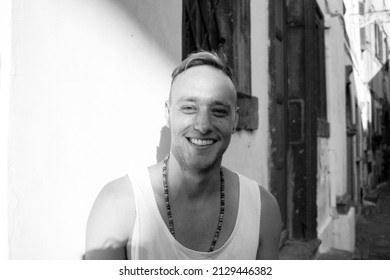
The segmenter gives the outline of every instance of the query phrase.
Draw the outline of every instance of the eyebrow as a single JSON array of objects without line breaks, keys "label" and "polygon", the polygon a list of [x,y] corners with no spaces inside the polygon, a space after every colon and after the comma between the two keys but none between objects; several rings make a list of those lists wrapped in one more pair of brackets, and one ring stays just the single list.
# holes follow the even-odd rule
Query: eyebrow
[{"label": "eyebrow", "polygon": [[195,97],[182,97],[178,99],[177,102],[178,103],[185,101],[195,102],[199,101],[199,98]]},{"label": "eyebrow", "polygon": [[[199,98],[195,97],[182,97],[177,100],[177,103],[184,102],[195,102],[199,101]],[[233,108],[232,107],[232,106],[223,102],[216,100],[214,101],[213,101],[212,105],[217,105],[227,107],[229,109]]]},{"label": "eyebrow", "polygon": [[226,107],[229,109],[233,108],[232,107],[231,105],[218,101],[214,101],[213,105],[218,105]]}]

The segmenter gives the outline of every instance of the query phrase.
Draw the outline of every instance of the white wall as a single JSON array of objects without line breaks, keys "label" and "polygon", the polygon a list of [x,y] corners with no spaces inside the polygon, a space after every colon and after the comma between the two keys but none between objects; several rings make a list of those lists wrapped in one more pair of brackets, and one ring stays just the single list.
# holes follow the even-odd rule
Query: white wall
[{"label": "white wall", "polygon": [[344,32],[339,18],[335,17],[330,19],[331,24],[331,28],[326,31],[325,41],[326,47],[326,65],[327,85],[328,121],[330,125],[329,152],[330,168],[331,203],[334,208],[335,204],[335,196],[342,195],[346,192],[346,172],[347,168],[346,149],[346,117],[345,113],[346,107],[345,94],[345,67],[344,63],[345,59],[344,44]]},{"label": "white wall", "polygon": [[331,213],[330,192],[330,183],[329,160],[329,138],[320,138],[320,136],[317,140],[318,153],[317,154],[317,201],[316,199],[317,207],[317,231],[319,238],[330,224],[332,211]]},{"label": "white wall", "polygon": [[231,144],[224,158],[224,164],[239,172],[252,178],[261,185],[269,189],[269,168],[268,164],[270,155],[269,152],[269,121],[268,117],[269,111],[269,73],[268,66],[269,62],[268,58],[269,38],[269,34],[268,1],[259,1],[251,0],[251,49],[252,95],[258,97],[259,113],[259,128],[253,132],[243,131],[238,132],[232,137]]},{"label": "white wall", "polygon": [[156,163],[156,148],[160,142],[160,132],[164,124],[164,103],[168,95],[171,71],[181,58],[181,17],[182,9],[180,0],[153,1],[149,0],[37,0],[31,1],[13,0],[13,71],[9,113],[9,217],[10,259],[80,259],[83,253],[86,221],[89,211],[96,196],[105,183],[125,174],[132,165]]},{"label": "white wall", "polygon": [[[330,124],[329,151],[328,162],[329,160],[329,193],[323,187],[319,194],[323,200],[327,201],[328,206],[323,203],[319,203],[320,209],[318,219],[318,233],[319,237],[322,241],[319,251],[325,251],[329,248],[334,248],[343,250],[354,251],[355,241],[355,210],[353,206],[350,210],[348,214],[338,214],[336,207],[336,197],[346,194],[347,188],[347,158],[346,113],[346,93],[345,66],[352,64],[355,75],[362,75],[359,70],[360,56],[360,33],[358,29],[351,33],[349,38],[351,58],[346,54],[345,47],[347,42],[345,37],[344,26],[345,22],[347,22],[346,30],[350,31],[349,23],[356,24],[348,15],[345,21],[341,19],[343,12],[343,1],[339,0],[326,1],[328,8],[324,10],[325,16],[325,21],[327,29],[325,31],[327,88],[328,120]],[[345,0],[347,8],[347,14],[351,14],[351,9],[358,11],[357,0],[353,3]],[[354,101],[355,97],[350,97],[353,110],[355,105]],[[365,93],[361,87],[360,95],[364,97]],[[353,93],[356,93],[356,87],[353,83]],[[327,174],[320,174],[321,177],[327,177]],[[326,148],[323,142],[322,148]]]},{"label": "white wall", "polygon": [[0,1],[0,156],[0,234],[0,259],[8,259],[8,194],[7,190],[8,182],[8,115],[10,83],[11,67],[11,63],[10,59],[11,55],[11,18],[12,4],[11,0]]},{"label": "white wall", "polygon": [[346,141],[346,108],[345,75],[345,58],[346,54],[344,45],[345,41],[342,16],[343,14],[342,0],[316,1],[318,3],[325,17],[325,52],[326,74],[327,108],[327,120],[330,126],[330,134],[329,138],[319,138],[317,142],[318,144],[318,160],[317,164],[318,168],[317,181],[317,230],[318,236],[322,241],[321,247],[334,247],[333,222],[336,211],[336,197],[345,193],[347,188],[347,176],[346,172],[347,168]]}]

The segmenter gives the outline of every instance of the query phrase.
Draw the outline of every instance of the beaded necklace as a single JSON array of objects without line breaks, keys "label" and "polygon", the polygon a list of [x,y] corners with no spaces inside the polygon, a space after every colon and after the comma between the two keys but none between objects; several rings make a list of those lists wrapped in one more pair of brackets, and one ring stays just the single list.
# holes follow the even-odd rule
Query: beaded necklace
[{"label": "beaded necklace", "polygon": [[[171,208],[169,200],[168,188],[167,169],[167,165],[169,158],[169,153],[165,158],[163,162],[162,174],[163,180],[164,192],[165,202],[167,213],[168,219],[169,229],[172,235],[176,238],[175,233],[172,215]],[[221,168],[220,173],[220,180],[221,184],[220,193],[220,211],[217,229],[210,247],[209,252],[213,252],[217,241],[219,237],[222,226],[224,216],[225,204],[224,182],[224,178],[223,173]]]}]

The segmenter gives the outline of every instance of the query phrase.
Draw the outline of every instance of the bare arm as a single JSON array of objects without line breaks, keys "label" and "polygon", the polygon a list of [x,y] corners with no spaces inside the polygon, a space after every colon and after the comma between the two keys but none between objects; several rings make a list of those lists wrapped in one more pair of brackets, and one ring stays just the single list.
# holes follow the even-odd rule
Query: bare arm
[{"label": "bare arm", "polygon": [[279,259],[279,244],[282,226],[280,210],[278,204],[276,200],[271,193],[262,187],[260,187],[261,199],[261,205],[262,205],[260,221],[260,236],[259,245],[256,258],[259,260],[275,259]]},{"label": "bare arm", "polygon": [[91,210],[88,221],[86,236],[86,242],[85,259],[127,259],[126,246],[132,233],[135,216],[134,200],[130,181],[128,177],[124,176],[106,185],[99,194]]}]

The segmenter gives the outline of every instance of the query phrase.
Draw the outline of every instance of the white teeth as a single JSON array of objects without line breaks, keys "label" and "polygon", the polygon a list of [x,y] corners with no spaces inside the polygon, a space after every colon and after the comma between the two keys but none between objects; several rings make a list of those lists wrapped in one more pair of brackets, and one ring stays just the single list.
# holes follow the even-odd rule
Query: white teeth
[{"label": "white teeth", "polygon": [[191,143],[195,144],[196,145],[202,146],[214,144],[212,143],[215,141],[211,140],[205,140],[190,138]]}]

